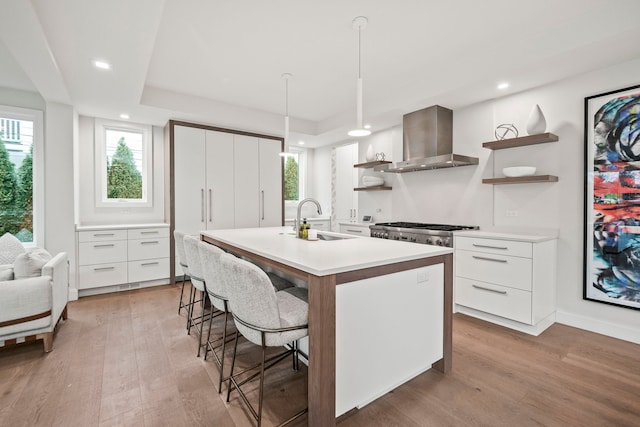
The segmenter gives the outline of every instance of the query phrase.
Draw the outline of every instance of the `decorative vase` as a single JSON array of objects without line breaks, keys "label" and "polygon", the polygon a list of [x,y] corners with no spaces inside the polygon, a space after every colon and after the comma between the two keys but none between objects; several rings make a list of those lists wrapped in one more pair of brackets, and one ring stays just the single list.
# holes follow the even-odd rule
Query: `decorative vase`
[{"label": "decorative vase", "polygon": [[366,155],[365,159],[369,162],[375,161],[376,157],[375,153],[371,144],[370,144],[367,149]]},{"label": "decorative vase", "polygon": [[531,111],[531,112],[527,121],[526,129],[528,134],[532,135],[544,133],[546,128],[546,120],[542,111],[539,105],[535,104]]}]

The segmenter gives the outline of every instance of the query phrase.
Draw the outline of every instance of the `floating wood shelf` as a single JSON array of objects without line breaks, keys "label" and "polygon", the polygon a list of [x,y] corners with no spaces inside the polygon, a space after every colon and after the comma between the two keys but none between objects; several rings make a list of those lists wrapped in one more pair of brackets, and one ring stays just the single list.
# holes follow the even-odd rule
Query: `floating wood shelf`
[{"label": "floating wood shelf", "polygon": [[533,176],[511,177],[497,178],[493,178],[483,179],[482,182],[484,184],[496,184],[494,185],[503,184],[533,183],[554,182],[558,182],[558,177],[551,175],[535,175]]},{"label": "floating wood shelf", "polygon": [[495,141],[485,142],[481,145],[485,148],[494,150],[518,147],[537,144],[552,142],[558,141],[558,136],[552,133],[542,133],[523,137],[513,138]]},{"label": "floating wood shelf", "polygon": [[354,165],[354,168],[371,168],[375,166],[393,163],[390,161],[371,161],[373,162],[368,162],[357,164]]},{"label": "floating wood shelf", "polygon": [[388,186],[372,186],[370,187],[362,187],[354,188],[354,191],[375,191],[388,190],[392,190],[392,187]]}]

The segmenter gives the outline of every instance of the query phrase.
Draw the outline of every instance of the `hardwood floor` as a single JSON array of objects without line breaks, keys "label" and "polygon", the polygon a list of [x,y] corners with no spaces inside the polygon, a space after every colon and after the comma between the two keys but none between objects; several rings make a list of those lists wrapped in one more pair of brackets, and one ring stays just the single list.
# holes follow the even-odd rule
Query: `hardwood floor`
[{"label": "hardwood floor", "polygon": [[[237,395],[233,394],[229,405],[215,390],[218,373],[213,361],[196,357],[196,334],[186,335],[184,315],[177,316],[178,286],[164,286],[134,291],[84,298],[69,305],[69,319],[59,327],[54,340],[54,351],[44,354],[41,342],[20,345],[0,350],[0,426],[248,426],[253,425]],[[359,410],[353,411],[337,420],[340,427],[444,426],[640,426],[640,345],[556,324],[536,338],[462,315],[454,315],[453,370],[446,376],[432,369]],[[267,375],[268,388],[265,399],[265,426],[287,418],[305,406],[306,398],[306,369],[294,373],[285,361]],[[256,347],[245,342],[239,348],[239,363],[244,366],[256,361]],[[306,425],[304,417],[297,425]]]}]

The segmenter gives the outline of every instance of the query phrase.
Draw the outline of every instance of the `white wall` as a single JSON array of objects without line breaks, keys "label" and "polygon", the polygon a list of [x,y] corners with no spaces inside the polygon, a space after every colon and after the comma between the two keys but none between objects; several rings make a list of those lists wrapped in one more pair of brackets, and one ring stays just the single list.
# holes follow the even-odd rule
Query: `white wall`
[{"label": "white wall", "polygon": [[79,120],[78,165],[78,173],[80,178],[77,183],[78,187],[78,223],[82,225],[113,224],[162,223],[165,217],[165,199],[164,195],[165,177],[165,154],[163,128],[153,127],[153,205],[149,207],[96,207],[94,163],[95,135],[94,129],[95,119],[91,117],[80,116]]},{"label": "white wall", "polygon": [[[72,106],[54,103],[46,103],[44,140],[45,162],[45,246],[50,253],[57,253],[63,251],[67,252],[70,265],[70,271],[75,271],[76,258],[75,253],[74,193],[73,149],[74,145],[75,127],[77,123],[77,115]],[[69,278],[71,288],[75,288],[75,275],[71,274]]]}]

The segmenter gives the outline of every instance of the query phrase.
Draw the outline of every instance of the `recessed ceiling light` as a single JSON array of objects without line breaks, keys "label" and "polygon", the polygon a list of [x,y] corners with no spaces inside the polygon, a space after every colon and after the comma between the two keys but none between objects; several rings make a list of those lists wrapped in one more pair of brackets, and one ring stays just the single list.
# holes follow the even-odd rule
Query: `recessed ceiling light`
[{"label": "recessed ceiling light", "polygon": [[370,124],[366,124],[365,126],[364,124],[364,129],[370,129],[371,127],[371,125]]},{"label": "recessed ceiling light", "polygon": [[111,68],[111,64],[107,62],[99,60],[94,60],[93,62],[95,67],[101,69],[108,70]]},{"label": "recessed ceiling light", "polygon": [[506,89],[510,86],[509,83],[505,82],[501,83],[500,82],[497,86],[498,89],[502,90]]},{"label": "recessed ceiling light", "polygon": [[124,113],[122,114],[120,114],[120,118],[123,119],[128,119],[131,117],[128,114]]},{"label": "recessed ceiling light", "polygon": [[299,145],[303,145],[306,143],[303,141],[299,141],[298,143]]}]

